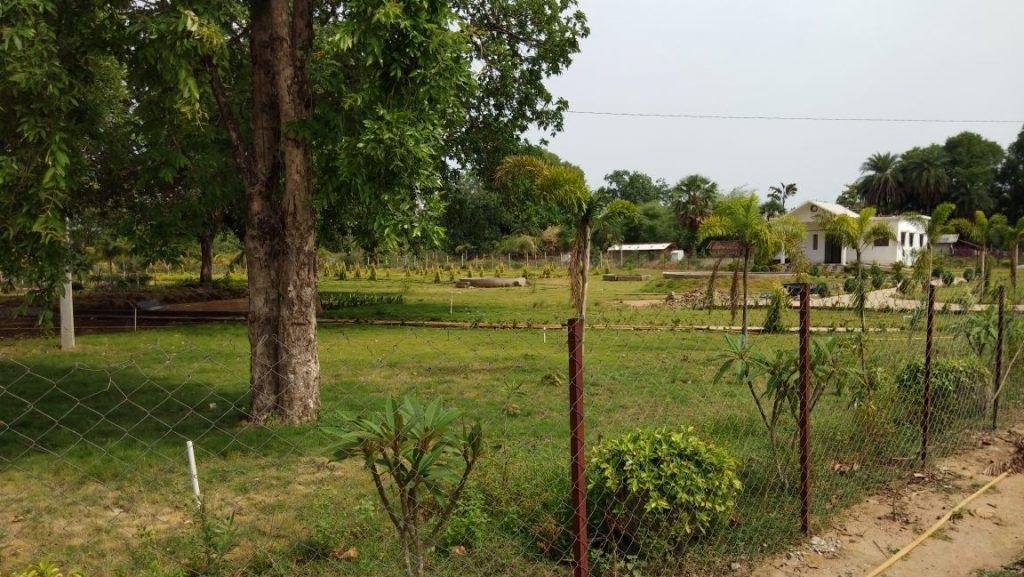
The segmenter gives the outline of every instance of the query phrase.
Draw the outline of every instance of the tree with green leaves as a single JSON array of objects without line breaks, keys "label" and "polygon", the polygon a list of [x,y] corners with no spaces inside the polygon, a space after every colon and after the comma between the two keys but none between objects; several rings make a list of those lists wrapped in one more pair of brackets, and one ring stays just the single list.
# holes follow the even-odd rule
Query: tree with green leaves
[{"label": "tree with green leaves", "polygon": [[1005,152],[998,143],[988,140],[973,132],[963,132],[947,139],[943,147],[948,158],[949,190],[949,199],[958,206],[958,216],[969,217],[979,211],[987,212],[992,210],[997,192],[995,187],[999,169]]},{"label": "tree with green leaves", "polygon": [[619,169],[605,175],[604,179],[606,184],[600,188],[598,192],[615,199],[623,199],[638,205],[663,200],[668,186],[663,180],[656,180],[643,172],[624,170]]},{"label": "tree with green leaves", "polygon": [[896,239],[896,233],[887,223],[875,219],[877,212],[876,207],[865,207],[855,216],[820,211],[815,217],[816,222],[827,237],[845,247],[852,249],[855,255],[856,285],[853,303],[858,313],[861,331],[860,338],[860,353],[862,369],[866,367],[865,340],[866,332],[866,297],[868,290],[862,258],[863,252],[877,240],[886,240],[891,241]]},{"label": "tree with green leaves", "polygon": [[899,167],[899,156],[891,152],[872,154],[860,167],[862,175],[858,182],[862,198],[882,211],[894,210],[904,200],[905,192],[900,178]]},{"label": "tree with green leaves", "polygon": [[997,182],[998,197],[997,202],[999,207],[1011,220],[1024,217],[1024,129],[1022,129],[1013,143],[1010,144],[1006,151],[1005,157],[999,171]]},{"label": "tree with green leaves", "polygon": [[861,194],[860,188],[857,183],[846,184],[843,191],[837,198],[837,204],[845,207],[855,212],[859,212],[864,206],[864,200]]},{"label": "tree with green leaves", "polygon": [[806,235],[806,229],[799,220],[789,215],[768,219],[761,213],[759,200],[757,194],[738,191],[723,198],[715,206],[712,214],[699,225],[698,238],[701,242],[708,239],[726,239],[736,241],[740,246],[742,262],[742,334],[745,340],[748,330],[748,275],[752,259],[759,256],[766,259],[781,251],[793,254],[800,250],[799,243]]},{"label": "tree with green leaves", "polygon": [[62,292],[66,273],[85,268],[78,231],[94,226],[86,219],[98,213],[80,199],[100,200],[98,191],[118,184],[110,168],[126,165],[119,156],[126,150],[119,143],[126,127],[127,96],[123,88],[124,70],[114,56],[123,24],[115,16],[120,4],[87,0],[73,3],[60,3],[49,0],[10,0],[0,6],[0,109],[0,213],[0,276],[7,282],[17,281],[30,287],[30,294],[48,313],[51,300]]},{"label": "tree with green leaves", "polygon": [[699,244],[697,240],[699,227],[704,220],[711,216],[716,204],[720,200],[720,195],[717,183],[700,174],[693,174],[683,178],[668,191],[669,203],[672,208],[680,225],[690,233],[690,254],[692,255]]},{"label": "tree with green leaves", "polygon": [[777,201],[783,214],[786,212],[786,200],[796,195],[798,188],[795,183],[781,183],[777,186],[769,186],[769,199]]},{"label": "tree with green leaves", "polygon": [[521,155],[506,158],[499,167],[495,179],[497,184],[510,192],[511,197],[533,203],[553,206],[562,214],[573,231],[569,265],[570,296],[576,319],[585,319],[591,253],[592,233],[594,228],[606,224],[631,220],[637,218],[637,207],[627,200],[613,198],[598,191],[592,191],[586,183],[583,172],[578,167],[562,162],[554,162],[534,155]]},{"label": "tree with green leaves", "polygon": [[929,212],[945,198],[949,189],[949,177],[947,170],[948,157],[944,149],[939,145],[932,145],[924,148],[918,147],[912,148],[902,155],[900,163],[900,180],[906,189],[908,197],[912,204],[918,206],[923,212]]}]

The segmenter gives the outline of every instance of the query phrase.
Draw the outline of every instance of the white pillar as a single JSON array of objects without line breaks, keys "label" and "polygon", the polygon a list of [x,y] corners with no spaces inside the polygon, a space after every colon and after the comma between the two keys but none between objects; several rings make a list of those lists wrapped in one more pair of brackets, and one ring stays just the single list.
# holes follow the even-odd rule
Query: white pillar
[{"label": "white pillar", "polygon": [[63,293],[60,298],[60,345],[62,350],[69,350],[75,348],[74,312],[72,290],[72,276],[70,271],[66,271]]}]

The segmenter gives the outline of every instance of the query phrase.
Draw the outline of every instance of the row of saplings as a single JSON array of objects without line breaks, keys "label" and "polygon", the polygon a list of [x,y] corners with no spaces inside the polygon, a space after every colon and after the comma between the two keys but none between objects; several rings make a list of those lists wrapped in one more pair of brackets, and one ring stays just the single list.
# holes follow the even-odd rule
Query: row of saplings
[{"label": "row of saplings", "polygon": [[[599,570],[621,571],[620,559],[655,567],[668,556],[679,554],[692,540],[706,538],[725,527],[743,489],[735,459],[723,449],[699,437],[692,427],[674,428],[640,428],[619,437],[606,439],[590,451],[588,467],[590,546]],[[425,405],[409,397],[401,401],[388,401],[383,411],[370,416],[351,418],[338,427],[324,427],[339,442],[336,459],[360,458],[379,490],[378,495],[397,534],[406,577],[426,576],[432,549],[445,540],[448,523],[460,513],[459,501],[484,448],[481,425],[465,423],[459,411],[436,402]],[[940,433],[984,413],[988,372],[975,361],[960,359],[938,359],[933,367],[933,429]],[[910,362],[899,372],[887,391],[875,391],[870,402],[874,420],[883,419],[893,427],[911,427],[920,418],[923,374],[921,362]],[[565,541],[547,552],[564,559],[571,549],[570,521],[566,511],[561,538]]]}]

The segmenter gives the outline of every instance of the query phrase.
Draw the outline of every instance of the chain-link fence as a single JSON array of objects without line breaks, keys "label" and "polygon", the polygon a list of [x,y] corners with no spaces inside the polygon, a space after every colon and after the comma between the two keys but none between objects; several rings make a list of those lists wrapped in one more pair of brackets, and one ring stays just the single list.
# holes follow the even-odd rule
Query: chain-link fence
[{"label": "chain-link fence", "polygon": [[[221,324],[90,335],[75,352],[56,353],[45,339],[11,340],[0,347],[0,574],[45,558],[91,575],[641,575],[717,574],[731,567],[747,567],[801,538],[802,497],[806,494],[811,532],[822,530],[846,507],[977,442],[992,426],[994,392],[1000,385],[999,424],[1016,422],[1022,407],[1022,339],[1009,305],[1000,324],[998,306],[935,305],[930,363],[925,360],[929,318],[919,301],[895,297],[863,312],[821,297],[810,298],[806,397],[802,389],[799,317],[795,299],[773,309],[770,295],[751,297],[749,335],[734,327],[742,313],[679,299],[626,298],[594,307],[583,326],[540,317],[500,321],[463,303],[453,290],[447,316],[389,323],[324,322],[319,332],[323,418],[312,426],[256,425],[248,422],[249,350],[244,325]],[[186,441],[194,443],[201,507],[192,491]],[[810,414],[807,461],[801,461],[801,403]]]}]

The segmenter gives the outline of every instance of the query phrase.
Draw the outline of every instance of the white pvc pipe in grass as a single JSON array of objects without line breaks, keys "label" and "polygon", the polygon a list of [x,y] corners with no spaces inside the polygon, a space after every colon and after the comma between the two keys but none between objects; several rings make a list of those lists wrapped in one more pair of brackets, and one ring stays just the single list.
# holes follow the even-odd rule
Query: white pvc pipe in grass
[{"label": "white pvc pipe in grass", "polygon": [[195,456],[193,442],[189,439],[186,443],[190,478],[194,497],[198,507],[201,503],[201,499],[198,476]]}]

